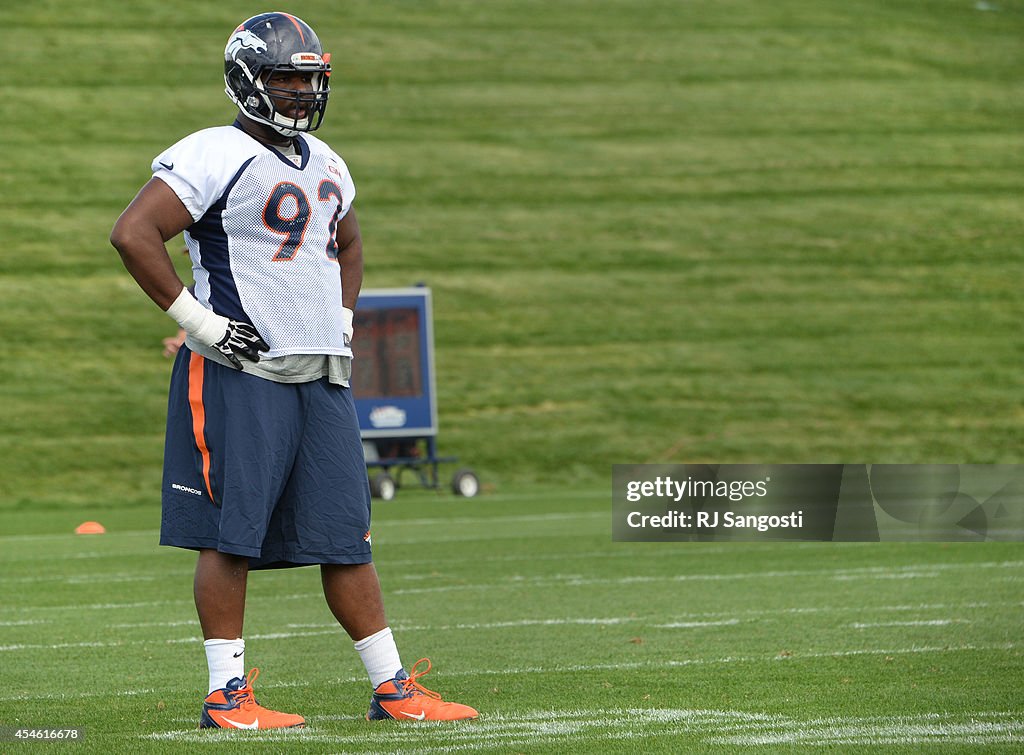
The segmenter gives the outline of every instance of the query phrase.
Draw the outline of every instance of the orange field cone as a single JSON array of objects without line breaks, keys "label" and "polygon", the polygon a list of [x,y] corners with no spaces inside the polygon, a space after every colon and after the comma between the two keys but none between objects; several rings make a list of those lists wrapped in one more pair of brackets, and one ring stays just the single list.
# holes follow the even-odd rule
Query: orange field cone
[{"label": "orange field cone", "polygon": [[75,534],[104,534],[106,531],[104,527],[99,523],[94,521],[86,521],[78,526],[75,530]]}]

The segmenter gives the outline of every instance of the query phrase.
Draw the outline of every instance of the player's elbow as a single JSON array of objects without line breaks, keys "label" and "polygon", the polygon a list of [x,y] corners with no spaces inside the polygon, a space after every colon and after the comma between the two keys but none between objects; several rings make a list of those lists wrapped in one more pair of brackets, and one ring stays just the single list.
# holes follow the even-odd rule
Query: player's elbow
[{"label": "player's elbow", "polygon": [[127,259],[131,254],[133,249],[138,248],[142,235],[137,223],[133,223],[126,214],[122,214],[113,227],[109,239],[111,244],[118,252],[123,259]]},{"label": "player's elbow", "polygon": [[109,238],[111,245],[123,256],[124,250],[129,242],[129,233],[121,216],[112,228]]},{"label": "player's elbow", "polygon": [[361,268],[363,259],[363,251],[361,238],[357,236],[344,243],[340,248],[338,257],[343,266],[359,265]]}]

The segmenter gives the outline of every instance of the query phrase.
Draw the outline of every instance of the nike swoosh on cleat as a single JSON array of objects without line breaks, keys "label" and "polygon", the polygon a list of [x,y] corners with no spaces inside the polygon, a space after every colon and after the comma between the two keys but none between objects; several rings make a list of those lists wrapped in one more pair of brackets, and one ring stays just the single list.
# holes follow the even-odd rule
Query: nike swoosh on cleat
[{"label": "nike swoosh on cleat", "polygon": [[164,168],[170,171],[173,171],[174,166],[173,162],[169,164],[168,164],[161,161],[158,163]]},{"label": "nike swoosh on cleat", "polygon": [[408,717],[413,719],[422,721],[425,717],[425,711],[421,711],[418,715],[409,713],[402,710],[402,714]]},{"label": "nike swoosh on cleat", "polygon": [[254,720],[251,724],[247,724],[233,721],[224,717],[223,722],[240,729],[258,729],[258,718]]}]

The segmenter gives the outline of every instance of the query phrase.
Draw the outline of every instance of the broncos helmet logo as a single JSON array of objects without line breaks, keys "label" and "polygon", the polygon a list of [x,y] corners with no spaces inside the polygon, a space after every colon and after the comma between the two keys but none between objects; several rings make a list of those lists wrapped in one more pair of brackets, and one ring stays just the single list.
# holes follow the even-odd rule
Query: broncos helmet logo
[{"label": "broncos helmet logo", "polygon": [[267,44],[257,35],[245,29],[242,29],[233,34],[229,40],[225,50],[225,56],[237,61],[237,54],[242,50],[252,50],[258,53],[268,51]]}]

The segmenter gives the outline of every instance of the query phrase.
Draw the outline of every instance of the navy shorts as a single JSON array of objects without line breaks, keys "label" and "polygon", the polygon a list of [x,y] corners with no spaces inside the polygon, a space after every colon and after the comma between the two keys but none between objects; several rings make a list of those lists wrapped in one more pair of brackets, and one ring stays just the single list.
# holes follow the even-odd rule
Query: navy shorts
[{"label": "navy shorts", "polygon": [[170,384],[162,495],[161,544],[192,549],[209,549],[249,557],[251,569],[272,568],[326,563],[357,564],[370,562],[370,495],[357,417],[349,389],[321,380],[294,384],[277,383],[217,364],[181,347],[176,358]]}]

